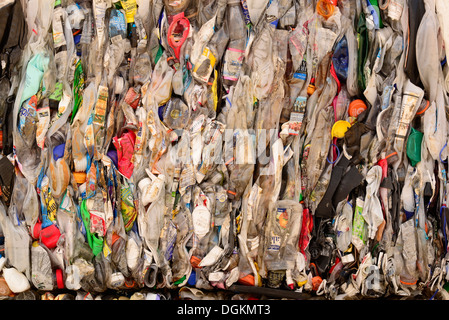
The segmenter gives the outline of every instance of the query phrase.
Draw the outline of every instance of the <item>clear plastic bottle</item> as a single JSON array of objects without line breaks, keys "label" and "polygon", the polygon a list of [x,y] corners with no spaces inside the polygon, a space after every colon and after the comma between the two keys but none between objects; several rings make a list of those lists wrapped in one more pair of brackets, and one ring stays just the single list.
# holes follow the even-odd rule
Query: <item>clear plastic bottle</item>
[{"label": "clear plastic bottle", "polygon": [[227,8],[226,17],[229,33],[229,37],[231,41],[233,40],[245,38],[247,33],[246,32],[245,22],[243,13],[240,0],[228,0],[227,4]]},{"label": "clear plastic bottle", "polygon": [[226,14],[227,24],[229,27],[229,32],[230,42],[223,59],[223,81],[225,85],[234,85],[237,81],[239,76],[243,61],[246,45],[246,30],[244,17],[240,2],[239,0],[228,0],[227,10]]},{"label": "clear plastic bottle", "polygon": [[36,241],[34,241],[31,247],[31,257],[32,275],[31,279],[32,279],[33,286],[39,290],[51,291],[55,288],[53,279],[51,262],[50,257],[45,249]]},{"label": "clear plastic bottle", "polygon": [[293,269],[296,257],[297,249],[296,247],[298,243],[302,220],[302,206],[299,202],[292,200],[279,200],[269,212],[267,218],[267,223],[265,230],[264,260],[268,271],[291,270]]}]

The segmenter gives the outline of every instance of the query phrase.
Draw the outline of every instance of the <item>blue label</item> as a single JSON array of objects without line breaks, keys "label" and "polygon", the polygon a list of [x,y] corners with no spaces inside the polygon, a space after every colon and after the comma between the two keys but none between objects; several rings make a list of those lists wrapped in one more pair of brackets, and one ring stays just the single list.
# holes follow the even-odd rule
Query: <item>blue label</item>
[{"label": "blue label", "polygon": [[293,77],[297,79],[304,80],[306,80],[307,77],[305,73],[299,73],[297,72],[293,74]]},{"label": "blue label", "polygon": [[167,237],[167,248],[165,254],[165,258],[168,262],[169,261],[172,259],[175,245],[177,236],[177,231],[176,227],[172,221],[170,221],[167,232],[168,232]]},{"label": "blue label", "polygon": [[241,4],[244,17],[245,21],[245,22],[247,25],[251,23],[248,7],[246,1],[247,0],[241,0]]}]

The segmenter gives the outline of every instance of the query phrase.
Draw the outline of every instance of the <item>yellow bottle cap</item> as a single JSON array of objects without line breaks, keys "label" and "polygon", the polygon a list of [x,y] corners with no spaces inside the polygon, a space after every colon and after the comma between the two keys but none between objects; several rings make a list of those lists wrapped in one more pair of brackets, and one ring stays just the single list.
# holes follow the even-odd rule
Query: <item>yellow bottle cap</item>
[{"label": "yellow bottle cap", "polygon": [[348,122],[344,120],[340,120],[336,122],[335,122],[332,128],[331,135],[332,133],[332,137],[335,137],[340,139],[343,138],[346,132],[351,126],[352,125]]}]

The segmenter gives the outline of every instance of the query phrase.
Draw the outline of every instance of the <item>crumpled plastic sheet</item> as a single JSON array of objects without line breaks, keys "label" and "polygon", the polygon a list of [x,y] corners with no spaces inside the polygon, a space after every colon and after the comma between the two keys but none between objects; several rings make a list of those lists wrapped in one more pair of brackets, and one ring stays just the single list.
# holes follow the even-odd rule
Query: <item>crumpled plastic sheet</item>
[{"label": "crumpled plastic sheet", "polygon": [[[449,71],[446,59],[449,48],[448,7],[446,0],[178,0],[93,0],[38,0],[21,3],[28,39],[2,83],[2,136],[0,234],[4,268],[15,268],[30,284],[2,274],[2,298],[92,299],[112,290],[133,292],[132,299],[171,299],[173,291],[182,299],[225,299],[225,290],[237,285],[285,290],[331,299],[405,297],[448,298],[447,271],[448,232],[447,163]],[[53,295],[55,289],[75,291],[73,296]],[[249,298],[243,294],[233,299]]]}]

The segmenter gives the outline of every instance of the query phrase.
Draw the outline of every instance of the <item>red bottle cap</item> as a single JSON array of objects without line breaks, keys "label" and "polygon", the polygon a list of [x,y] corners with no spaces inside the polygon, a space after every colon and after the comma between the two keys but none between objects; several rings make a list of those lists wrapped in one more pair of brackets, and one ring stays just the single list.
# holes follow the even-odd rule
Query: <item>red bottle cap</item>
[{"label": "red bottle cap", "polygon": [[42,222],[40,221],[38,221],[35,225],[33,229],[33,234],[32,232],[33,239],[38,240],[40,237],[40,235],[42,227]]},{"label": "red bottle cap", "polygon": [[61,234],[59,230],[56,225],[53,224],[41,230],[40,237],[41,241],[47,248],[51,249],[55,248]]},{"label": "red bottle cap", "polygon": [[57,284],[58,289],[64,289],[64,286],[63,273],[61,269],[57,269],[55,273],[56,274],[56,278]]}]

